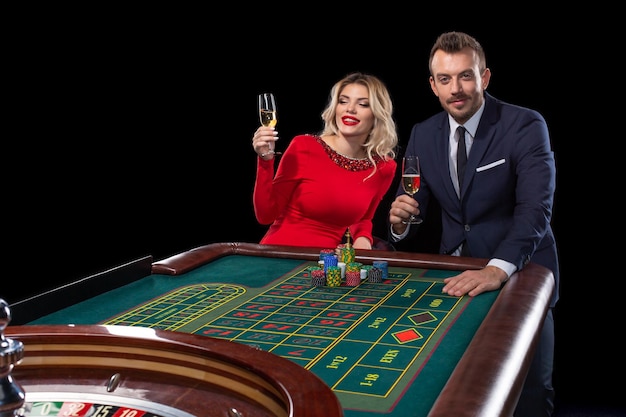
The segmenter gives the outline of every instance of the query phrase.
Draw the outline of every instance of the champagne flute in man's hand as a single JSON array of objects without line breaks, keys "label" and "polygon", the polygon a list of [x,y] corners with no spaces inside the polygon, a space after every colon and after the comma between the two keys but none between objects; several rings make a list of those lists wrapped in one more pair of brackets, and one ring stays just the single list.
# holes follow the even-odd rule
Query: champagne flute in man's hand
[{"label": "champagne flute in man's hand", "polygon": [[[418,156],[412,155],[410,156],[404,156],[402,163],[402,185],[405,192],[412,196],[420,189],[420,180],[421,182],[419,161]],[[420,224],[423,220],[412,214],[408,220],[402,222],[405,224]]]},{"label": "champagne flute in man's hand", "polygon": [[[274,95],[271,93],[263,93],[258,95],[258,106],[260,121],[262,125],[268,127],[272,127],[276,126],[278,120],[277,117],[276,105]],[[267,154],[275,154],[279,155],[281,153],[274,150],[274,141],[269,142],[269,150]]]}]

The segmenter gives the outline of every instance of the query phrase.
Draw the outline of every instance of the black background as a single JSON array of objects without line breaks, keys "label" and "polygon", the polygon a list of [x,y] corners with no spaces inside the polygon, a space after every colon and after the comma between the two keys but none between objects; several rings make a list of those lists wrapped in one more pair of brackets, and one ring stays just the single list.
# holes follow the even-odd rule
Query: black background
[{"label": "black background", "polygon": [[[258,123],[255,95],[265,90],[276,93],[279,115],[279,150],[296,134],[317,132],[321,127],[321,113],[333,83],[351,71],[373,72],[387,84],[394,102],[401,147],[407,143],[411,126],[441,109],[428,84],[428,52],[439,32],[460,29],[476,36],[485,49],[492,76],[488,92],[500,99],[539,110],[548,122],[557,163],[557,180],[553,224],[561,255],[562,297],[556,311],[557,345],[555,381],[559,401],[583,404],[621,404],[614,377],[624,378],[623,357],[617,355],[617,329],[621,327],[620,297],[611,284],[623,274],[611,261],[618,260],[604,240],[610,218],[594,189],[603,179],[602,141],[576,134],[589,119],[583,94],[590,75],[580,64],[590,58],[580,45],[589,36],[585,31],[561,33],[547,17],[527,16],[519,9],[497,23],[453,18],[454,12],[424,10],[418,19],[399,10],[380,10],[357,16],[341,10],[356,7],[346,4],[335,9],[285,10],[287,18],[262,19],[259,11],[215,14],[204,10],[78,10],[71,17],[57,17],[40,28],[31,23],[15,34],[22,46],[9,49],[12,94],[5,120],[14,127],[5,146],[5,256],[5,278],[1,296],[11,302],[149,254],[157,260],[208,243],[227,241],[258,242],[265,230],[255,219],[251,203],[256,161],[250,142]],[[377,214],[375,232],[383,237],[386,215],[397,180]],[[422,251],[436,250],[436,233],[430,232],[415,246]],[[600,213],[591,214],[592,208],[602,206]]]}]

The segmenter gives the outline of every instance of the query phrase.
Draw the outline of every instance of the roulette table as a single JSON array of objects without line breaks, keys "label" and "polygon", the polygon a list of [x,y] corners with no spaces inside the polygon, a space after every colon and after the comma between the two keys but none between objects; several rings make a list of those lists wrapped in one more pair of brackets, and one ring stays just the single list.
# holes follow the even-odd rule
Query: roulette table
[{"label": "roulette table", "polygon": [[[311,269],[319,263],[320,249],[231,242],[209,244],[156,262],[149,256],[11,305],[14,325],[8,326],[6,335],[25,342],[24,361],[14,367],[12,374],[17,382],[25,381],[26,401],[41,376],[27,367],[29,345],[39,346],[42,358],[49,355],[46,343],[53,345],[55,354],[64,357],[69,344],[28,339],[41,334],[68,333],[74,329],[88,328],[102,338],[111,337],[111,329],[120,329],[111,341],[98,340],[97,356],[138,337],[143,345],[148,331],[171,338],[192,337],[195,348],[212,345],[211,352],[221,352],[220,361],[231,359],[237,363],[227,374],[236,374],[260,362],[269,364],[269,369],[296,369],[328,388],[332,395],[313,393],[295,372],[287,381],[295,386],[280,390],[285,374],[272,377],[277,383],[269,383],[268,369],[250,371],[237,384],[209,382],[213,389],[227,391],[225,396],[240,401],[222,409],[236,408],[240,412],[250,403],[280,415],[344,415],[350,417],[381,415],[390,417],[489,416],[511,415],[527,372],[554,285],[550,270],[530,263],[498,290],[473,297],[452,297],[442,293],[442,280],[463,270],[482,268],[487,260],[393,251],[356,250],[356,261],[366,265],[383,262],[389,266],[382,282],[362,281],[359,286],[311,286]],[[290,394],[312,407],[323,407],[310,412],[289,410]],[[185,385],[185,371],[167,377],[173,387]],[[265,394],[261,400],[245,393],[259,384]],[[177,410],[180,394],[159,402]],[[149,368],[138,368],[137,388],[147,383],[143,375]],[[218,415],[213,407],[203,413],[188,411],[189,415]],[[116,360],[138,354],[134,352],[115,352]],[[167,362],[151,352],[152,364]],[[264,357],[245,359],[251,351]],[[150,412],[150,403],[136,405]],[[80,366],[92,368],[93,364],[87,361]],[[166,417],[170,409],[159,411]],[[246,411],[243,416],[259,415]],[[340,409],[332,411],[336,401]]]},{"label": "roulette table", "polygon": [[[342,408],[336,397],[323,381],[297,364],[252,347],[220,339],[156,329],[118,326],[94,325],[59,326],[33,325],[7,328],[5,339],[22,347],[22,354],[16,355],[10,380],[4,380],[0,416],[42,417],[47,416],[80,417],[190,417],[210,416],[241,417],[316,416],[323,415],[343,417]],[[319,403],[311,402],[314,397]]]}]

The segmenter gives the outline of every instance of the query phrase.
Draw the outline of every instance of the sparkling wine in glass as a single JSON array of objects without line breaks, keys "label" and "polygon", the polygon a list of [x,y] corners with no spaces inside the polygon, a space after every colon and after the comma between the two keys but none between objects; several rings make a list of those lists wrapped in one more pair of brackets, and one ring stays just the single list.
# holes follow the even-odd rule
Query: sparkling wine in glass
[{"label": "sparkling wine in glass", "polygon": [[[402,185],[405,193],[412,196],[420,189],[420,173],[419,158],[414,155],[410,156],[405,156],[402,161]],[[408,221],[403,221],[404,224],[420,224],[423,220],[412,214]]]},{"label": "sparkling wine in glass", "polygon": [[[263,126],[270,127],[275,127],[278,121],[277,116],[276,104],[275,99],[273,93],[263,93],[258,95],[258,106],[260,121]],[[268,152],[270,154],[280,154],[280,152],[275,152],[274,147],[274,142],[271,142],[269,146],[270,148]]]}]

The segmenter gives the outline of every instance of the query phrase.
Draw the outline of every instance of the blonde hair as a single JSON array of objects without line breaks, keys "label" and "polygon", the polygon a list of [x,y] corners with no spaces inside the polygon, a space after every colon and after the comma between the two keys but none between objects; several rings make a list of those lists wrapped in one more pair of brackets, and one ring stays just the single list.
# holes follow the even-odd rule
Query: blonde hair
[{"label": "blonde hair", "polygon": [[374,170],[366,179],[372,176],[376,171],[377,164],[374,159],[375,154],[384,160],[395,159],[398,142],[398,136],[395,121],[393,117],[393,104],[386,86],[380,79],[372,75],[359,72],[354,72],[341,79],[332,87],[329,97],[329,101],[321,116],[324,123],[324,128],[321,135],[338,135],[339,129],[336,123],[335,115],[341,93],[348,84],[360,84],[367,88],[369,95],[369,104],[375,119],[373,128],[364,144],[368,159],[373,163]]}]

